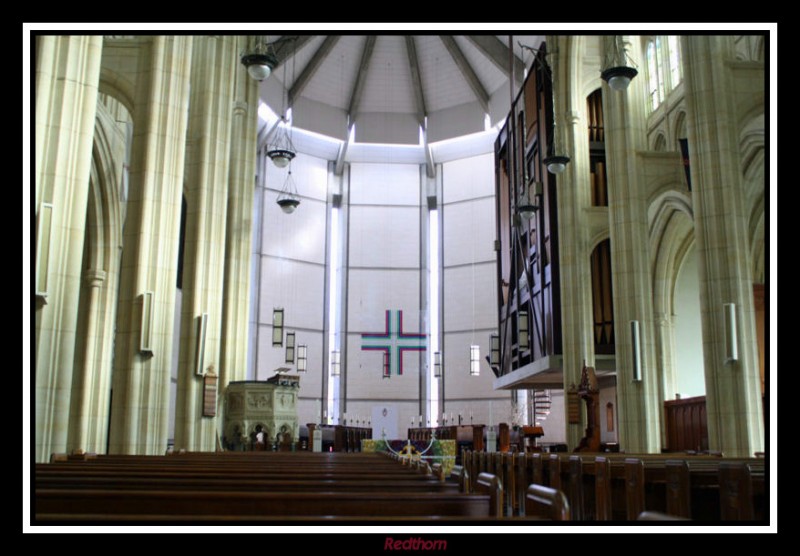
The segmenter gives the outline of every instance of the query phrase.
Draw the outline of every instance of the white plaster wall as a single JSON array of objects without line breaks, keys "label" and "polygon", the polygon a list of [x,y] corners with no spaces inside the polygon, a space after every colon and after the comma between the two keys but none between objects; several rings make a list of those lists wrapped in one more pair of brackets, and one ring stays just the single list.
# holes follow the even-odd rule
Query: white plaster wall
[{"label": "white plaster wall", "polygon": [[[444,386],[445,411],[448,415],[453,411],[455,419],[461,410],[464,419],[472,411],[474,423],[489,423],[490,407],[494,424],[509,420],[511,405],[510,391],[495,391],[492,386],[495,377],[484,358],[490,351],[490,335],[497,330],[496,257],[493,249],[495,236],[494,159],[493,154],[485,154],[445,163],[442,168],[443,182],[443,275],[443,360],[445,377]],[[470,346],[474,344],[480,346],[481,376],[469,376]]]},{"label": "white plaster wall", "polygon": [[403,310],[403,332],[408,333],[425,333],[420,311],[420,169],[416,164],[351,164],[349,221],[347,317],[347,414],[368,417],[377,403],[398,403],[398,415],[418,413],[420,352],[407,352],[403,357],[403,376],[397,375],[397,369],[393,368],[390,380],[382,378],[383,352],[361,350],[362,341],[361,334],[385,331],[385,311]]},{"label": "white plaster wall", "polygon": [[[601,442],[618,442],[617,429],[618,431],[617,418],[617,413],[616,388],[601,388],[599,395],[600,413]],[[613,405],[613,430],[608,430],[607,407],[608,402]]]},{"label": "white plaster wall", "polygon": [[420,269],[420,210],[418,205],[413,207],[401,206],[350,206],[350,242],[349,265],[352,269],[364,267],[375,268]]},{"label": "white plaster wall", "polygon": [[545,420],[541,422],[544,434],[541,438],[537,439],[537,444],[550,443],[566,443],[566,431],[564,403],[564,390],[551,390],[551,411]]},{"label": "white plaster wall", "polygon": [[495,192],[494,169],[494,152],[475,156],[468,157],[443,164],[442,170],[443,174],[443,202],[447,204],[464,200],[470,200],[486,196],[493,196]]},{"label": "white plaster wall", "polygon": [[322,349],[324,314],[327,175],[327,161],[301,153],[291,162],[292,175],[301,199],[299,207],[291,214],[285,214],[275,202],[285,182],[288,170],[276,168],[271,162],[267,162],[265,186],[256,197],[260,204],[256,217],[260,217],[260,250],[257,254],[260,270],[257,281],[258,301],[254,318],[257,323],[256,344],[253,351],[257,354],[253,379],[264,380],[272,376],[275,369],[281,367],[296,368],[296,363],[288,364],[285,360],[285,345],[272,347],[272,316],[274,308],[282,307],[284,311],[284,332],[295,332],[296,345],[307,344],[307,372],[302,376],[298,404],[298,421],[303,425],[316,419],[316,399],[321,396],[322,372]]},{"label": "white plaster wall", "polygon": [[444,269],[444,330],[446,334],[458,331],[483,330],[496,330],[497,324],[496,285],[496,267],[492,262]]},{"label": "white plaster wall", "polygon": [[399,205],[418,206],[420,201],[419,184],[419,166],[414,164],[397,164],[360,163],[351,165],[350,170],[350,201],[351,205],[375,204],[380,205]]},{"label": "white plaster wall", "polygon": [[443,222],[444,263],[445,267],[460,264],[466,264],[486,261],[495,262],[494,240],[496,236],[495,215],[495,201],[493,196],[470,201],[445,204]]},{"label": "white plaster wall", "polygon": [[684,397],[705,396],[705,388],[699,282],[696,250],[692,247],[688,253],[679,272],[675,290],[675,303],[674,328],[676,351],[676,372],[678,393],[665,393],[666,399],[674,399],[674,394],[679,393]]}]

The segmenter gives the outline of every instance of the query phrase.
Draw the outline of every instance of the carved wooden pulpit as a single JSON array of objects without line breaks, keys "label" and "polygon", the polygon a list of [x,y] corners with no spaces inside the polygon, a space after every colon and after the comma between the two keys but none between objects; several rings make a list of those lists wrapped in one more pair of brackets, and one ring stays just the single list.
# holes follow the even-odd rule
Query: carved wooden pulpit
[{"label": "carved wooden pulpit", "polygon": [[581,380],[577,390],[578,397],[586,402],[587,425],[585,431],[585,435],[575,449],[574,452],[599,452],[601,441],[599,397],[599,389],[595,372],[593,367],[583,366]]}]

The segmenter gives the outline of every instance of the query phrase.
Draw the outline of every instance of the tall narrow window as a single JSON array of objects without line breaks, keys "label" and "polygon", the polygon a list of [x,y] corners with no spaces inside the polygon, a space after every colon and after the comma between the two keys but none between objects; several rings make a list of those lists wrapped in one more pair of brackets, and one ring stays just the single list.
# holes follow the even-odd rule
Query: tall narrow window
[{"label": "tall narrow window", "polygon": [[339,377],[341,369],[339,335],[339,310],[341,299],[339,288],[340,266],[340,234],[339,225],[340,209],[334,205],[331,209],[330,228],[330,240],[329,277],[328,290],[329,294],[328,309],[328,383],[327,394],[328,416],[335,422],[338,415],[338,409],[336,405],[339,395]]},{"label": "tall narrow window", "polygon": [[[430,344],[427,351],[427,355],[429,359],[428,368],[434,370],[436,365],[436,355],[440,356],[439,333],[439,311],[440,307],[439,290],[440,283],[439,272],[439,231],[438,210],[432,208],[429,212],[429,247],[428,251],[429,257],[428,263],[429,273],[429,312],[430,334]],[[429,372],[429,379],[430,402],[429,413],[432,424],[440,412],[440,400],[439,381],[434,372]],[[439,369],[441,373],[441,360]]]},{"label": "tall narrow window", "polygon": [[480,376],[480,347],[477,345],[470,345],[470,376]]},{"label": "tall narrow window", "polygon": [[647,43],[645,51],[648,81],[648,92],[651,110],[655,110],[664,100],[668,92],[672,91],[680,82],[682,78],[680,43],[678,36],[656,36]]},{"label": "tall narrow window", "polygon": [[655,110],[660,104],[662,100],[661,95],[661,88],[659,76],[659,70],[657,45],[656,41],[651,41],[647,43],[646,56],[648,75],[648,92],[650,99],[650,104],[651,110]]},{"label": "tall narrow window", "polygon": [[677,36],[669,36],[668,39],[669,63],[670,73],[670,89],[674,89],[680,82],[682,78],[681,61],[679,41]]}]

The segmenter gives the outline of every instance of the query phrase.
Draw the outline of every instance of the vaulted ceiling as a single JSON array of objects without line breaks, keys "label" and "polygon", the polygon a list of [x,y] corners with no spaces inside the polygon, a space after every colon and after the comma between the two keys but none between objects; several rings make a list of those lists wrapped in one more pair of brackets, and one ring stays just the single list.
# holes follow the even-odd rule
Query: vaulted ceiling
[{"label": "vaulted ceiling", "polygon": [[[493,125],[506,116],[512,93],[516,95],[533,55],[526,47],[539,48],[545,37],[537,35],[299,35],[251,37],[254,45],[257,39],[271,44],[279,61],[271,76],[261,83],[261,97],[278,115],[291,106],[294,125],[340,139],[347,138],[349,126],[355,122],[357,141],[392,143],[417,143],[420,125],[427,121],[428,140],[435,141],[484,130],[487,113]],[[509,81],[513,69],[513,88]]]}]

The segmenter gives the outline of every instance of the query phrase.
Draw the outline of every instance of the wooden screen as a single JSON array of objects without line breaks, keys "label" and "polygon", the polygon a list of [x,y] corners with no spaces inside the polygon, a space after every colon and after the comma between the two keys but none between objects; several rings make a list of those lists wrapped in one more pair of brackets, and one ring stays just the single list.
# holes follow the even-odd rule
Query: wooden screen
[{"label": "wooden screen", "polygon": [[665,426],[667,434],[666,450],[670,452],[678,452],[690,450],[697,451],[708,450],[708,440],[706,406],[705,396],[676,400],[669,400],[664,402],[665,416]]}]

